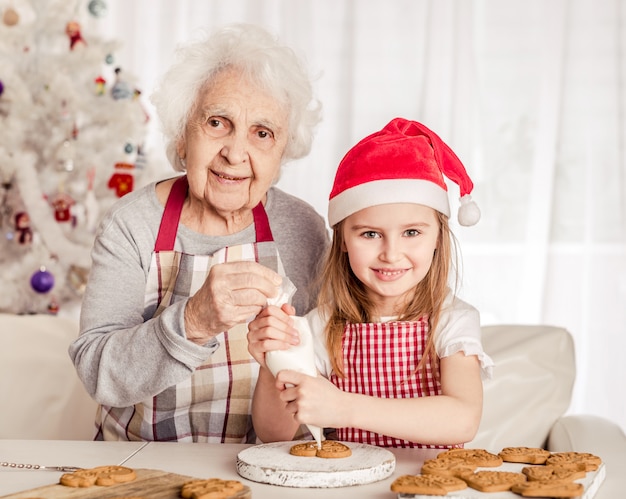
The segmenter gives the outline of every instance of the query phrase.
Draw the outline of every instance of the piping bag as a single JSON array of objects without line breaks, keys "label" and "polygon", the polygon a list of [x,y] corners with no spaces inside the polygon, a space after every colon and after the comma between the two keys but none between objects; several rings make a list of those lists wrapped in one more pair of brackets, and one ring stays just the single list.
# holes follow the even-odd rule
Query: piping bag
[{"label": "piping bag", "polygon": [[[308,321],[304,317],[292,316],[294,322],[294,326],[299,332],[300,344],[291,346],[288,350],[277,350],[266,352],[265,357],[265,363],[275,377],[279,371],[286,369],[297,371],[315,377],[317,373],[312,332],[311,332]],[[284,275],[280,291],[277,297],[268,299],[268,305],[274,305],[279,307],[286,303],[289,303],[296,291],[296,286]],[[305,424],[315,440],[318,448],[321,448],[322,434],[322,428],[314,425]]]}]

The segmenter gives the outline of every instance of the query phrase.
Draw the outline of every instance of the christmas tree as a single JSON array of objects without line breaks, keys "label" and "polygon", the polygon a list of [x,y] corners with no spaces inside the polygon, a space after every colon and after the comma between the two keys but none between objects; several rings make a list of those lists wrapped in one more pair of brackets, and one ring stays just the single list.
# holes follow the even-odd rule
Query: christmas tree
[{"label": "christmas tree", "polygon": [[141,102],[140,91],[133,87],[123,68],[115,66],[115,53],[120,47],[118,42],[103,40],[82,30],[81,26],[95,22],[106,13],[105,0],[15,0],[0,10],[0,313],[55,313],[63,306],[79,303],[90,265],[90,253],[96,228],[101,216],[111,204],[136,186],[145,163],[142,145],[146,133],[148,117]]}]

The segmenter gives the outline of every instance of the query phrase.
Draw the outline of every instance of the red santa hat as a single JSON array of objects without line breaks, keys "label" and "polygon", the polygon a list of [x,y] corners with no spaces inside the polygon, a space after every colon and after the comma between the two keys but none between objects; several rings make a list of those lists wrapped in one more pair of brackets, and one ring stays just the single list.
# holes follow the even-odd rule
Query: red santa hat
[{"label": "red santa hat", "polygon": [[459,224],[467,226],[475,225],[480,218],[480,211],[470,196],[473,184],[459,158],[435,133],[420,123],[396,117],[380,131],[369,135],[350,149],[339,164],[329,199],[328,218],[331,227],[355,212],[371,206],[394,203],[413,203],[428,206],[450,217],[450,210],[447,189],[443,175],[459,184],[461,205],[458,212]]}]

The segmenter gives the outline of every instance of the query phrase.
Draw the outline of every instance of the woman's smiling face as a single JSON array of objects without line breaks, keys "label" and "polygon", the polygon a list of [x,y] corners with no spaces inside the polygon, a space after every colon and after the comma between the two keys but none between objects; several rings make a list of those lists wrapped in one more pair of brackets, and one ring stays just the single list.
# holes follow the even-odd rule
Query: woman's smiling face
[{"label": "woman's smiling face", "polygon": [[264,199],[267,191],[278,176],[288,136],[288,110],[271,95],[243,77],[237,69],[231,68],[224,70],[215,77],[210,85],[202,90],[186,127],[184,137],[177,143],[177,152],[186,164],[190,196],[204,204],[206,210],[217,213],[221,217],[234,217],[243,216]]},{"label": "woman's smiling face", "polygon": [[355,213],[346,218],[343,227],[344,249],[347,251],[351,269],[356,276],[366,287],[368,295],[375,305],[379,316],[395,316],[412,297],[418,283],[422,281],[430,269],[439,238],[440,228],[435,210],[423,205],[407,203],[397,203],[369,207]]}]

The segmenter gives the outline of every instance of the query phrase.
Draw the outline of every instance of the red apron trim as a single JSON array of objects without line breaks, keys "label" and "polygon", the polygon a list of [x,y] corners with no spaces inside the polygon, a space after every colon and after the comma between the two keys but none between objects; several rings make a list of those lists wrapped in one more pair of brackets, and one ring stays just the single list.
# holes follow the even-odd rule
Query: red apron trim
[{"label": "red apron trim", "polygon": [[[155,245],[154,252],[174,250],[176,236],[180,217],[187,194],[188,190],[188,183],[187,176],[183,175],[174,182],[166,203]],[[252,210],[254,219],[256,234],[256,242],[268,242],[273,241],[273,238],[268,218],[262,203],[260,203]]]},{"label": "red apron trim", "polygon": [[183,175],[174,182],[166,203],[155,245],[154,252],[164,251],[169,251],[174,249],[179,220],[187,193],[188,187],[187,175]]}]

